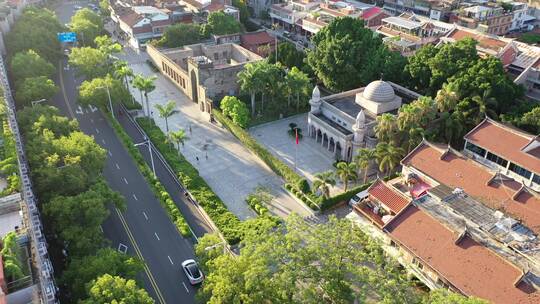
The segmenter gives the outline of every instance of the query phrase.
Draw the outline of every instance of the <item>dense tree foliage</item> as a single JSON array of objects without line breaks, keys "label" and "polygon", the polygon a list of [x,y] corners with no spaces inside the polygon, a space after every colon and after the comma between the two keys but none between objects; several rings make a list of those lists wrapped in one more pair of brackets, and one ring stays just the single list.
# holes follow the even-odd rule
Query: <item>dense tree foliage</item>
[{"label": "dense tree foliage", "polygon": [[85,304],[105,304],[114,303],[137,304],[154,304],[154,300],[150,297],[144,289],[139,288],[134,280],[127,280],[119,276],[113,276],[109,274],[105,274],[90,283],[88,290],[89,297],[80,303]]},{"label": "dense tree foliage", "polygon": [[[384,45],[381,38],[373,35],[372,31],[364,26],[362,20],[348,17],[341,17],[334,20],[311,38],[316,48],[308,53],[307,61],[317,77],[331,90],[340,91],[352,89],[366,85],[372,81],[383,77],[390,80],[395,80],[395,77],[400,77],[404,62],[400,56],[394,55]],[[389,75],[384,71],[394,71]]]},{"label": "dense tree foliage", "polygon": [[109,274],[115,276],[120,276],[129,279],[136,279],[136,275],[143,269],[143,263],[139,260],[135,258],[117,251],[111,248],[103,248],[98,250],[95,254],[73,259],[66,270],[62,273],[62,281],[66,283],[70,288],[71,298],[75,300],[83,299],[86,295],[86,284],[105,274]]},{"label": "dense tree foliage", "polygon": [[84,75],[87,79],[91,79],[97,77],[101,77],[105,76],[111,67],[111,62],[108,55],[100,50],[95,48],[87,47],[83,47],[79,48],[73,48],[69,56],[69,64],[70,64],[77,68],[77,72],[82,75]]},{"label": "dense tree foliage", "polygon": [[[287,68],[297,67],[299,69],[305,71],[310,65],[305,64],[304,60],[306,56],[304,52],[298,50],[295,45],[289,42],[279,42],[277,48],[277,61]],[[276,63],[276,56],[275,49],[271,49],[271,53],[268,57],[269,63]]]},{"label": "dense tree foliage", "polygon": [[53,97],[57,92],[58,88],[53,81],[45,76],[40,76],[23,79],[16,89],[16,99],[19,104],[25,106],[30,106],[32,101],[35,101],[43,99],[49,99]]},{"label": "dense tree foliage", "polygon": [[131,97],[129,92],[120,80],[113,78],[109,73],[104,77],[100,77],[89,80],[85,80],[80,86],[78,100],[81,105],[94,105],[105,109],[109,109],[109,93],[113,104],[117,104],[121,102],[121,100],[127,100]]},{"label": "dense tree foliage", "polygon": [[202,239],[195,249],[208,273],[206,280],[200,291],[200,299],[209,303],[312,303],[322,301],[332,303],[352,303],[355,298],[364,303],[367,296],[385,303],[411,303],[419,301],[419,296],[404,275],[398,271],[394,261],[386,260],[380,246],[347,220],[330,219],[328,223],[311,226],[295,215],[290,215],[285,224],[277,227],[269,220],[259,223],[259,227],[248,232],[244,238],[239,256],[222,255],[223,247],[211,245],[219,243],[217,237],[209,236],[210,240]]},{"label": "dense tree foliage", "polygon": [[166,28],[163,35],[161,39],[156,42],[158,46],[170,48],[179,47],[186,45],[194,44],[202,41],[203,39],[201,32],[202,31],[200,26],[196,24],[185,24],[181,23],[170,26]]},{"label": "dense tree foliage", "polygon": [[234,123],[241,127],[246,128],[249,122],[250,118],[249,111],[245,103],[244,103],[237,98],[233,96],[225,96],[220,103],[220,109],[222,110],[223,114],[230,117]]},{"label": "dense tree foliage", "polygon": [[5,275],[8,280],[8,282],[12,282],[22,278],[25,274],[23,270],[22,262],[23,263],[21,252],[21,248],[17,240],[17,233],[13,231],[6,234],[2,239],[0,244],[2,248],[0,252],[3,261],[3,265]]},{"label": "dense tree foliage", "polygon": [[43,58],[37,53],[33,50],[29,50],[22,52],[16,53],[11,60],[11,70],[16,82],[20,82],[27,78],[43,76],[51,78],[55,72],[55,67],[49,62]]},{"label": "dense tree foliage", "polygon": [[242,31],[242,24],[238,21],[232,16],[221,11],[210,13],[207,19],[207,23],[202,26],[202,31],[203,36],[216,35],[224,35],[238,33]]},{"label": "dense tree foliage", "polygon": [[246,0],[232,0],[232,5],[240,10],[240,22],[242,22],[243,24],[247,24],[245,23],[249,22],[249,11],[247,5]]},{"label": "dense tree foliage", "polygon": [[6,37],[6,43],[9,55],[29,50],[33,50],[48,61],[56,63],[61,54],[60,50],[60,45],[57,38],[57,33],[63,31],[63,27],[59,22],[57,18],[53,12],[49,10],[30,6],[24,10],[23,14],[17,21]]},{"label": "dense tree foliage", "polygon": [[80,40],[84,46],[91,46],[95,45],[94,39],[103,33],[103,22],[100,16],[88,8],[84,8],[77,11],[71,18],[69,26],[71,30],[77,34],[78,40]]}]

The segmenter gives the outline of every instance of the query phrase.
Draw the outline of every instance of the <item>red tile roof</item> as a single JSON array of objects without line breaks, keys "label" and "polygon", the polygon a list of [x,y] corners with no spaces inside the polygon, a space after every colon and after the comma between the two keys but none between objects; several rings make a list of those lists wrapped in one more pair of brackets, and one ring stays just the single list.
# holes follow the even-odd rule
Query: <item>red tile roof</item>
[{"label": "red tile roof", "polygon": [[409,200],[397,192],[393,190],[388,186],[380,179],[372,184],[368,190],[368,193],[390,209],[390,210],[396,214],[402,210],[409,204]]},{"label": "red tile roof", "polygon": [[382,12],[382,9],[378,7],[371,7],[363,12],[361,16],[361,19],[368,20],[373,17],[377,15],[381,12]]},{"label": "red tile roof", "polygon": [[535,195],[514,195],[521,189],[522,184],[512,180],[493,179],[494,174],[485,167],[452,150],[446,153],[446,146],[423,142],[405,158],[401,161],[404,166],[412,167],[439,183],[454,188],[459,187],[475,199],[494,209],[501,209],[515,218],[523,221],[525,225],[535,232],[540,233],[540,198]]},{"label": "red tile roof", "polygon": [[532,141],[537,139],[535,136],[509,126],[494,121],[490,119],[486,119],[465,135],[465,139],[495,154],[519,165],[530,171],[540,175],[540,157],[534,153],[530,154],[521,150]]},{"label": "red tile roof", "polygon": [[457,28],[449,33],[448,37],[459,41],[465,38],[471,38],[478,41],[478,46],[498,52],[502,50],[508,43],[502,40],[492,37],[478,33],[473,32],[462,29],[457,29]]},{"label": "red tile roof", "polygon": [[497,303],[505,304],[512,303],[540,303],[540,294],[534,291],[533,287],[522,281],[515,287],[514,283],[519,280],[522,274],[521,270],[514,266],[468,236],[464,236],[456,245],[457,235],[437,221],[416,207],[411,205],[398,217],[389,224],[387,228],[391,237],[419,258],[466,295],[475,296]]},{"label": "red tile roof", "polygon": [[374,224],[380,228],[382,228],[385,224],[382,220],[382,219],[379,215],[374,213],[371,209],[364,205],[365,206],[354,205],[355,206],[353,208],[357,211],[361,213],[366,217],[371,220]]},{"label": "red tile roof", "polygon": [[241,42],[242,46],[247,45],[253,45],[270,44],[274,44],[275,42],[275,38],[270,35],[265,31],[258,31],[260,32],[246,33],[241,35]]},{"label": "red tile roof", "polygon": [[134,12],[128,14],[120,16],[120,20],[127,24],[129,27],[133,27],[135,25],[144,18],[144,17]]}]

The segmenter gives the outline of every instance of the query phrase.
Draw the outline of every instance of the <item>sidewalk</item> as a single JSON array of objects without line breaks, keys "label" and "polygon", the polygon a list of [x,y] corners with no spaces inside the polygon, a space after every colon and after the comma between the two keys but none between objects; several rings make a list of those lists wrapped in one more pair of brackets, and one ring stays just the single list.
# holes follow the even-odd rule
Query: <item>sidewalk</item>
[{"label": "sidewalk", "polygon": [[[154,73],[145,62],[147,57],[146,53],[137,54],[130,50],[126,50],[126,54],[120,57],[128,61],[135,74],[139,73],[147,76],[154,75],[158,77],[155,82],[156,87],[155,91],[149,93],[150,106],[155,123],[165,132],[165,120],[159,117],[154,105],[159,104],[165,105],[169,100],[175,100],[179,112],[168,118],[170,131],[184,129],[189,138],[186,142],[184,147],[180,148],[181,152],[188,161],[198,169],[200,174],[233,213],[243,220],[256,216],[245,201],[245,197],[254,191],[257,186],[262,185],[270,189],[275,198],[269,208],[274,213],[282,218],[294,211],[304,217],[313,214],[299,203],[282,187],[284,181],[273,172],[256,156],[246,148],[227,130],[210,123],[207,118],[202,115],[197,105],[190,100],[162,75],[158,73]],[[132,95],[139,101],[141,96],[137,89],[132,89]]]}]

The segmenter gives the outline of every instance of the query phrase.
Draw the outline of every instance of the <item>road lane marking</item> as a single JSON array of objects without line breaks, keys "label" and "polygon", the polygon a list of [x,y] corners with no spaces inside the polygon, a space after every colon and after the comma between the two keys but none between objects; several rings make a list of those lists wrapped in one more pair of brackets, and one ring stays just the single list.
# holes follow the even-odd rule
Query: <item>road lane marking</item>
[{"label": "road lane marking", "polygon": [[111,154],[110,150],[108,150],[109,157],[110,155],[112,158],[112,152]]},{"label": "road lane marking", "polygon": [[157,238],[158,241],[160,241],[160,239],[157,233],[156,232],[154,233],[156,238]]},{"label": "road lane marking", "polygon": [[106,145],[106,141],[103,139],[102,138],[102,142],[105,146]]},{"label": "road lane marking", "polygon": [[174,265],[174,264],[170,256],[167,256],[171,264]]},{"label": "road lane marking", "polygon": [[120,170],[118,163],[115,163],[116,168],[119,170]]},{"label": "road lane marking", "polygon": [[128,247],[124,244],[123,243],[119,243],[118,250],[120,252],[126,254],[127,252]]},{"label": "road lane marking", "polygon": [[185,283],[183,281],[182,283],[187,293],[189,293],[189,291]]},{"label": "road lane marking", "polygon": [[136,195],[134,194],[132,194],[133,198],[138,201],[138,199]]},{"label": "road lane marking", "polygon": [[60,59],[58,65],[59,66],[58,70],[60,75],[59,74],[60,85],[64,99],[64,101],[68,109],[71,118],[74,118],[75,116],[71,107],[69,103],[65,89],[63,78],[63,73],[62,73],[60,68],[62,64],[62,62]]},{"label": "road lane marking", "polygon": [[[130,241],[131,242],[138,257],[144,262],[144,257],[143,257],[139,247],[134,238],[122,214],[118,208],[115,208],[116,212],[127,234]],[[143,267],[148,278],[155,292],[159,302],[162,304],[167,304],[163,297],[162,293],[157,284],[154,277],[146,263],[144,263]]]},{"label": "road lane marking", "polygon": [[144,211],[143,212],[142,211],[143,215],[148,222],[148,217]]},{"label": "road lane marking", "polygon": [[84,115],[84,113],[80,105],[79,107],[78,105],[78,109],[74,112],[80,115]]},{"label": "road lane marking", "polygon": [[92,119],[89,120],[91,121],[89,122],[94,123],[94,120]]},{"label": "road lane marking", "polygon": [[99,134],[99,129],[97,128],[95,128],[97,134]]},{"label": "road lane marking", "polygon": [[126,178],[125,177],[123,178],[125,183],[128,184],[128,182]]}]

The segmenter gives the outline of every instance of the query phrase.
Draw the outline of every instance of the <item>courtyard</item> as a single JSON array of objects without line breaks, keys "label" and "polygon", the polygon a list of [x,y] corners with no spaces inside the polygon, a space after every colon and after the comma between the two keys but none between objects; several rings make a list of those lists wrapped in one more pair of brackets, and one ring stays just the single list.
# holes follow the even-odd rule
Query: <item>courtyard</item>
[{"label": "courtyard", "polygon": [[[141,74],[147,77],[153,75],[157,77],[155,83],[156,89],[149,94],[151,114],[159,127],[165,132],[165,120],[159,117],[154,105],[158,104],[165,105],[170,99],[176,102],[178,112],[169,118],[169,131],[185,130],[188,139],[180,151],[189,162],[196,167],[200,174],[231,211],[242,220],[255,217],[255,213],[250,208],[245,201],[246,196],[253,192],[260,185],[269,189],[274,198],[269,207],[270,211],[279,216],[284,217],[292,212],[305,216],[312,215],[311,211],[299,203],[282,186],[284,181],[246,148],[226,129],[209,122],[207,117],[200,111],[198,105],[194,103],[168,80],[159,73],[154,72],[146,62],[148,57],[146,53],[137,54],[130,49],[126,49],[126,53],[122,57],[129,62],[135,74]],[[137,89],[131,88],[132,95],[140,102],[140,94]]]}]

